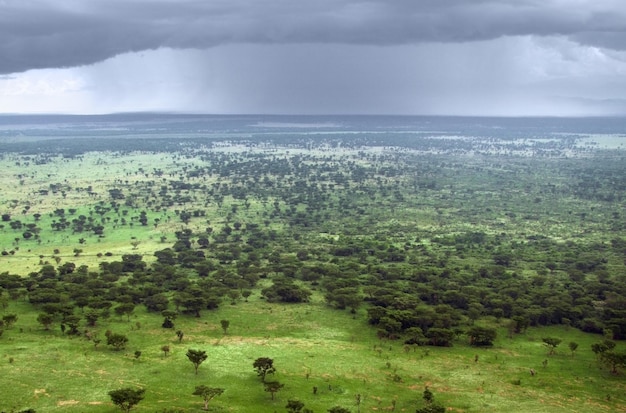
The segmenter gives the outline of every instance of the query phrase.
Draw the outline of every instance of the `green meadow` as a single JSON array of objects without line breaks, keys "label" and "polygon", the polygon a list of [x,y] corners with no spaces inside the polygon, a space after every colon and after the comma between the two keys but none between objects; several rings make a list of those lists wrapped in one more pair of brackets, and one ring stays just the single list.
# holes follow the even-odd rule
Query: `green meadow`
[{"label": "green meadow", "polygon": [[[201,398],[191,395],[196,385],[204,384],[225,389],[224,394],[210,402],[211,411],[258,412],[283,411],[288,399],[299,399],[314,411],[324,411],[338,404],[356,412],[355,395],[362,395],[361,411],[389,411],[395,406],[395,411],[413,411],[422,404],[422,393],[426,385],[450,411],[479,412],[490,411],[578,412],[626,410],[624,377],[614,375],[599,366],[590,346],[597,338],[570,328],[557,327],[537,328],[509,340],[503,327],[499,329],[500,337],[490,349],[476,349],[459,340],[452,348],[420,347],[405,348],[401,343],[379,340],[359,315],[356,320],[349,314],[329,309],[321,299],[299,305],[269,304],[253,295],[250,300],[209,313],[200,318],[181,318],[175,325],[186,333],[180,343],[173,331],[160,328],[161,318],[138,311],[130,320],[115,317],[98,327],[126,334],[131,338],[125,351],[113,351],[102,343],[97,347],[84,338],[63,336],[60,330],[43,331],[23,303],[13,304],[9,309],[24,314],[15,328],[6,331],[2,338],[3,388],[3,408],[7,410],[28,406],[38,411],[70,411],[103,412],[115,411],[107,395],[109,390],[128,386],[146,388],[146,399],[136,407],[136,411],[158,411],[175,408],[184,411],[201,411]],[[251,366],[257,357],[272,357],[277,370],[273,377],[286,385],[272,400]],[[565,342],[576,341],[581,347],[573,355],[565,346],[549,357],[542,336],[558,336]],[[190,348],[205,350],[208,356],[196,376],[184,353]],[[221,318],[231,322],[225,335],[220,326]],[[172,349],[166,357],[160,349],[168,344]],[[138,359],[134,354],[135,350],[142,351]],[[529,374],[531,368],[536,370],[535,377]]]}]

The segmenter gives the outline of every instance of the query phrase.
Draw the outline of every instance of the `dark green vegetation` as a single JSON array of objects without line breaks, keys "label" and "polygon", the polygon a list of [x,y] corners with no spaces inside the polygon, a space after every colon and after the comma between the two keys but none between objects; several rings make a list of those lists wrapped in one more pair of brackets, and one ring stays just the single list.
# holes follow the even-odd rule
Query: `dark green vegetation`
[{"label": "dark green vegetation", "polygon": [[440,411],[444,406],[460,411],[623,411],[626,325],[626,155],[620,150],[579,149],[574,138],[504,144],[399,136],[384,143],[370,136],[319,141],[283,136],[267,142],[192,140],[138,142],[98,140],[98,153],[83,142],[53,141],[16,144],[2,156],[3,174],[0,274],[1,309],[0,342],[3,393],[0,410],[22,409],[107,412],[116,410],[107,397],[123,409],[151,412],[167,409],[254,412],[293,411]]}]

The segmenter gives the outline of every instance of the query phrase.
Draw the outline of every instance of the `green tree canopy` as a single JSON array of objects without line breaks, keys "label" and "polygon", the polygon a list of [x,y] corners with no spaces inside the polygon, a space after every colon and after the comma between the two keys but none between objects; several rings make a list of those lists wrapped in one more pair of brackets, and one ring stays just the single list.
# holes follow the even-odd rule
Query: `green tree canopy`
[{"label": "green tree canopy", "polygon": [[121,408],[124,412],[128,412],[144,398],[145,389],[121,388],[123,389],[113,390],[108,393],[113,403],[117,406]]},{"label": "green tree canopy", "polygon": [[186,354],[186,355],[189,360],[194,366],[195,370],[195,374],[197,375],[199,366],[206,360],[208,356],[207,356],[206,352],[201,350],[189,349]]},{"label": "green tree canopy", "polygon": [[253,364],[254,369],[257,371],[257,375],[261,377],[263,382],[265,382],[265,378],[267,374],[271,374],[276,371],[273,365],[273,359],[266,357],[260,357],[255,360]]},{"label": "green tree canopy", "polygon": [[224,392],[224,388],[215,388],[204,385],[196,386],[194,392],[191,394],[203,397],[204,404],[204,410],[208,410],[208,403],[214,398],[220,395]]},{"label": "green tree canopy", "polygon": [[469,338],[470,345],[475,346],[492,346],[494,341],[497,336],[497,331],[492,328],[476,326],[472,326],[467,332],[467,335]]},{"label": "green tree canopy", "polygon": [[107,345],[111,346],[117,351],[124,349],[128,341],[128,339],[125,335],[117,333],[112,333],[107,336]]},{"label": "green tree canopy", "polygon": [[546,337],[542,338],[542,340],[545,345],[548,346],[549,350],[549,355],[553,355],[555,353],[556,349],[558,346],[562,341],[561,339],[553,337]]}]

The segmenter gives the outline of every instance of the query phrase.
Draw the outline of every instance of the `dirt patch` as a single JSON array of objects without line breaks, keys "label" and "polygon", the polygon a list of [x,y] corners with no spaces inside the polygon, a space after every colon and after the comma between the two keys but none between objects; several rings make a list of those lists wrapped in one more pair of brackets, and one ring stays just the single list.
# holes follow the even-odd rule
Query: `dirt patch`
[{"label": "dirt patch", "polygon": [[57,406],[62,406],[75,405],[80,403],[79,401],[75,400],[67,400],[65,401],[61,401],[57,402]]},{"label": "dirt patch", "polygon": [[49,393],[48,395],[46,389],[34,389],[34,396],[36,399],[39,398],[40,395],[48,396],[49,398]]}]

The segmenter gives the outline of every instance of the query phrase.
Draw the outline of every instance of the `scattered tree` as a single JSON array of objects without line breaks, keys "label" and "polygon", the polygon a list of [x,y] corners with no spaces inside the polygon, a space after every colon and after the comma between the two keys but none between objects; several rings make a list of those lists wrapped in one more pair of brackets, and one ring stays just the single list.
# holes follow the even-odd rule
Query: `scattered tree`
[{"label": "scattered tree", "polygon": [[64,316],[62,326],[66,326],[65,325],[69,327],[67,334],[72,335],[76,335],[80,334],[78,329],[81,318],[80,316],[74,314],[71,314]]},{"label": "scattered tree", "polygon": [[39,323],[43,326],[46,331],[50,329],[50,327],[54,321],[54,316],[50,314],[46,313],[40,313],[37,318],[38,323]]},{"label": "scattered tree", "polygon": [[126,315],[127,317],[127,321],[130,321],[130,316],[133,312],[136,305],[131,302],[127,303],[123,303],[115,307],[114,311],[117,315],[121,317],[121,316]]},{"label": "scattered tree", "polygon": [[107,336],[107,345],[111,346],[117,351],[124,349],[128,341],[128,339],[125,335],[117,333],[112,333]]},{"label": "scattered tree", "polygon": [[189,349],[186,354],[186,355],[189,360],[194,366],[196,376],[198,373],[198,369],[199,367],[207,358],[208,357],[205,351],[192,349]]},{"label": "scattered tree", "polygon": [[556,352],[556,348],[562,341],[561,339],[552,337],[545,337],[543,338],[542,339],[543,343],[549,348],[549,352],[548,355],[552,355]]},{"label": "scattered tree", "polygon": [[224,388],[217,388],[209,387],[204,385],[196,386],[194,392],[191,394],[203,397],[204,404],[204,410],[208,410],[208,403],[214,398],[220,395],[224,392]]},{"label": "scattered tree", "polygon": [[618,373],[618,368],[622,368],[626,366],[626,353],[619,353],[611,351],[606,351],[601,354],[600,359],[602,363],[608,365],[611,369],[611,373],[616,374]]},{"label": "scattered tree", "polygon": [[430,404],[431,403],[434,401],[434,396],[432,392],[426,385],[424,392],[423,393],[423,400],[428,403]]},{"label": "scattered tree", "polygon": [[276,371],[273,365],[273,359],[266,357],[262,357],[256,359],[253,364],[253,367],[257,370],[257,375],[261,377],[264,383],[267,374],[272,374]]},{"label": "scattered tree", "polygon": [[597,357],[601,357],[604,352],[611,351],[614,347],[615,349],[616,344],[614,341],[606,339],[601,342],[592,344],[591,347],[592,350],[596,356]]},{"label": "scattered tree", "polygon": [[168,345],[164,345],[161,347],[161,351],[165,352],[164,353],[164,357],[168,357],[167,356],[170,351],[170,346]]},{"label": "scattered tree", "polygon": [[299,400],[295,399],[289,399],[286,406],[284,407],[287,409],[288,413],[300,413],[304,407],[304,403]]},{"label": "scattered tree", "polygon": [[224,319],[220,321],[221,325],[224,335],[226,335],[230,324],[229,320],[226,320]]},{"label": "scattered tree", "polygon": [[264,382],[265,391],[271,393],[271,397],[273,401],[276,393],[281,390],[284,386],[284,384],[282,384],[277,381],[272,381],[274,382]]},{"label": "scattered tree", "polygon": [[416,413],[445,413],[446,410],[445,407],[439,404],[434,402],[434,395],[426,385],[423,395],[423,399],[426,403],[426,406],[423,407],[416,410]]},{"label": "scattered tree", "polygon": [[113,403],[127,413],[144,398],[145,389],[121,388],[123,389],[113,390],[108,393]]},{"label": "scattered tree", "polygon": [[12,325],[16,322],[18,318],[17,314],[12,314],[14,313],[10,314],[7,314],[2,317],[2,319],[7,329],[12,327]]},{"label": "scattered tree", "polygon": [[[164,318],[162,325],[163,328],[174,328],[174,321],[177,317],[178,313],[174,311],[170,310],[163,310],[162,309],[161,314]],[[177,332],[177,333],[181,330],[178,330]]]}]

